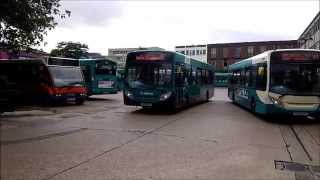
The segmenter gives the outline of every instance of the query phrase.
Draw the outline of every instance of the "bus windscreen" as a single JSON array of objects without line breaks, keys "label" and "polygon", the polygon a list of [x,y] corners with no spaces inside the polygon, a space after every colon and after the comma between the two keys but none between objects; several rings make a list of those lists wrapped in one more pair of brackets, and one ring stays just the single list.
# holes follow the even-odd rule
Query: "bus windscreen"
[{"label": "bus windscreen", "polygon": [[55,86],[60,87],[75,86],[79,85],[83,85],[83,79],[80,68],[72,67],[53,66],[49,66],[49,70],[53,79]]},{"label": "bus windscreen", "polygon": [[116,75],[116,65],[115,63],[111,63],[108,61],[97,61],[96,63],[95,72],[96,74],[103,75]]},{"label": "bus windscreen", "polygon": [[291,51],[289,52],[278,52],[271,55],[270,76],[270,91],[277,93],[283,94],[302,95],[315,95],[320,96],[320,53],[311,51]]}]

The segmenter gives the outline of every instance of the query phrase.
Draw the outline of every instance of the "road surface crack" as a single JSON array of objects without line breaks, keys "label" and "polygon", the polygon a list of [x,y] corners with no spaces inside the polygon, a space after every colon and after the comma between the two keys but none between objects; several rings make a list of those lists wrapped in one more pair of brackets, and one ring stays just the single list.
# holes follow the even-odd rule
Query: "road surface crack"
[{"label": "road surface crack", "polygon": [[22,139],[14,140],[4,141],[0,141],[0,144],[3,145],[7,145],[16,144],[32,142],[56,137],[63,136],[71,134],[80,132],[84,130],[87,130],[87,128],[81,128],[79,129],[78,129],[67,131],[57,133],[49,134],[41,136],[34,137]]},{"label": "road surface crack", "polygon": [[183,118],[178,118],[167,122],[160,126],[149,130],[142,134],[126,142],[114,147],[96,155],[79,163],[72,166],[56,173],[43,179],[44,180],[52,179],[53,178],[68,171],[80,166],[93,160],[98,158],[115,150],[117,150],[123,147],[140,139],[141,138],[158,130],[169,125],[170,124],[175,122]]}]

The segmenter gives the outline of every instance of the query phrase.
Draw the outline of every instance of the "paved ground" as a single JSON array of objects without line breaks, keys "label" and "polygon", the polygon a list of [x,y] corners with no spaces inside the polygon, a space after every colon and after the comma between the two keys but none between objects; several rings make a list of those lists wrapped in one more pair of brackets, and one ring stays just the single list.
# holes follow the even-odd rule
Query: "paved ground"
[{"label": "paved ground", "polygon": [[[255,116],[249,112],[229,102],[226,96],[226,89],[221,88],[216,90],[215,97],[208,103],[202,104],[189,108],[177,113],[155,112],[142,111],[139,107],[128,107],[123,105],[121,94],[113,95],[97,96],[82,106],[68,105],[62,107],[42,108],[35,110],[26,109],[12,113],[6,113],[0,116],[1,130],[1,179],[53,179],[57,180],[64,179],[240,179],[283,179],[288,180],[299,179],[320,179],[320,127],[319,120],[313,121],[300,120],[281,122],[268,121]],[[284,164],[279,161],[296,162],[300,164]]]}]

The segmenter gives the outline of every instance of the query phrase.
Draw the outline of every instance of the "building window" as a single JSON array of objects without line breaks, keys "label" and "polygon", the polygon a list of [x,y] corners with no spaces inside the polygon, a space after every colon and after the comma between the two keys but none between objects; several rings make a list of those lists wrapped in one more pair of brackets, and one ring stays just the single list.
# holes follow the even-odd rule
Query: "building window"
[{"label": "building window", "polygon": [[226,71],[226,68],[227,70],[228,64],[227,60],[224,60],[223,67]]},{"label": "building window", "polygon": [[265,46],[261,46],[260,49],[261,54],[262,53],[266,51],[267,49],[267,47]]},{"label": "building window", "polygon": [[239,47],[236,48],[235,56],[236,58],[240,58],[241,54],[241,48]]},{"label": "building window", "polygon": [[206,50],[204,50],[206,49],[202,50],[202,54],[205,55],[206,54]]},{"label": "building window", "polygon": [[228,57],[228,48],[223,48],[223,57],[226,58]]},{"label": "building window", "polygon": [[196,50],[196,55],[199,55],[199,50]]},{"label": "building window", "polygon": [[211,51],[211,58],[216,58],[216,48],[212,48]]},{"label": "building window", "polygon": [[253,56],[254,49],[253,46],[249,46],[248,49],[248,56]]},{"label": "building window", "polygon": [[185,52],[183,51],[180,52],[183,54],[185,54]]},{"label": "building window", "polygon": [[186,55],[189,55],[189,50],[186,50]]}]

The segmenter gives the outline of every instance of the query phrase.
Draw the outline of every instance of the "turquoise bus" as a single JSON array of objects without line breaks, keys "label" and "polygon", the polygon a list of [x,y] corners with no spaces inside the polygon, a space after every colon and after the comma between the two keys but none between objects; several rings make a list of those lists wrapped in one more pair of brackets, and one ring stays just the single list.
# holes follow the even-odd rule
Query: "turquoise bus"
[{"label": "turquoise bus", "polygon": [[85,82],[88,92],[88,96],[92,95],[107,94],[116,94],[118,91],[118,83],[116,75],[117,67],[116,62],[110,60],[105,58],[97,59],[74,59],[70,58],[52,57],[48,57],[48,64],[67,66],[80,66],[84,76]]},{"label": "turquoise bus", "polygon": [[90,95],[107,94],[116,94],[118,91],[118,82],[116,74],[117,70],[117,63],[108,59],[80,59],[80,66],[84,75],[86,84],[88,90],[88,94]]},{"label": "turquoise bus", "polygon": [[144,108],[168,108],[175,109],[199,102],[208,101],[214,94],[214,68],[210,65],[193,59],[179,53],[167,51],[134,51],[127,54],[125,70],[124,89],[123,93],[125,105],[140,106]]},{"label": "turquoise bus", "polygon": [[229,68],[231,75],[228,91],[228,96],[233,102],[251,110],[252,112],[263,115],[287,115],[313,117],[319,117],[320,111],[320,50],[294,49],[280,49],[265,52],[248,59],[243,60],[232,65]]},{"label": "turquoise bus", "polygon": [[117,71],[117,77],[118,83],[117,81],[118,85],[118,90],[121,91],[123,90],[123,86],[124,74],[124,70],[125,72],[124,68],[118,68]]},{"label": "turquoise bus", "polygon": [[217,72],[215,74],[215,86],[218,87],[228,87],[229,83],[229,80],[231,73],[227,73]]}]

